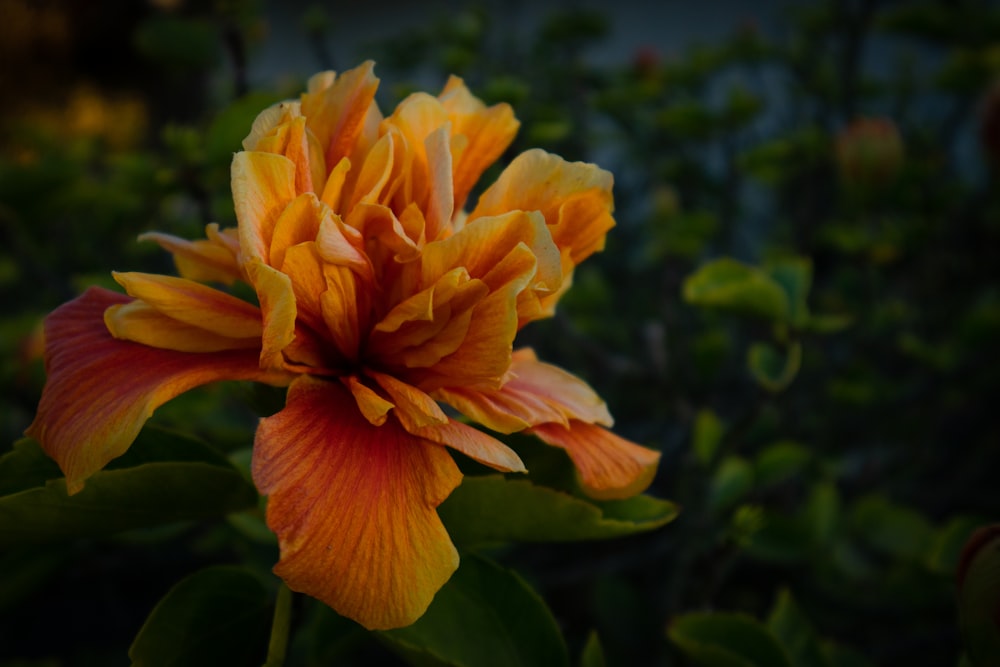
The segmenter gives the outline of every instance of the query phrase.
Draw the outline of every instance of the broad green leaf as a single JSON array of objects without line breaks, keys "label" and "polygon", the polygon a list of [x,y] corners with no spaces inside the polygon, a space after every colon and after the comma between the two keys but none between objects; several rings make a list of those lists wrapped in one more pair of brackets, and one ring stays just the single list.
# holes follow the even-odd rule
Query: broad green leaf
[{"label": "broad green leaf", "polygon": [[674,618],[668,629],[668,636],[688,657],[704,667],[792,667],[788,656],[775,637],[765,626],[751,616],[737,613],[690,613]]},{"label": "broad green leaf", "polygon": [[813,547],[813,535],[810,527],[806,525],[800,516],[789,516],[773,512],[765,512],[763,519],[763,526],[753,534],[747,549],[749,555],[764,561],[785,564],[800,562],[809,555]]},{"label": "broad green leaf", "polygon": [[794,667],[832,667],[811,625],[798,606],[788,589],[781,589],[767,619],[767,626],[782,645],[789,656]]},{"label": "broad green leaf", "polygon": [[775,322],[786,322],[790,307],[788,297],[782,286],[762,270],[730,258],[722,258],[704,264],[684,280],[682,291],[685,301],[693,305],[712,308],[737,314],[758,317]]},{"label": "broad green leaf", "polygon": [[378,633],[381,639],[413,665],[467,667],[556,667],[569,665],[568,652],[556,621],[542,599],[517,574],[476,555],[462,555],[460,567],[445,586],[439,591],[425,614],[411,626]]},{"label": "broad green leaf", "polygon": [[829,334],[838,332],[847,328],[853,324],[854,319],[851,315],[837,314],[813,314],[809,318],[801,327],[803,330],[819,334]]},{"label": "broad green leaf", "polygon": [[805,447],[798,443],[790,441],[780,441],[766,447],[757,456],[754,463],[755,479],[759,487],[767,487],[780,484],[797,476],[809,466],[813,459],[812,453]]},{"label": "broad green leaf", "polygon": [[583,648],[580,661],[580,667],[606,667],[606,662],[600,640],[596,631],[591,631]]},{"label": "broad green leaf", "polygon": [[723,460],[715,472],[708,489],[708,507],[715,512],[721,512],[731,507],[742,500],[754,487],[753,467],[743,458],[735,456],[730,456]]},{"label": "broad green leaf", "polygon": [[467,476],[463,482],[437,510],[454,542],[461,545],[469,545],[510,541],[556,542],[610,538],[651,530],[667,523],[676,517],[678,509],[673,503],[643,495],[616,501],[588,501],[563,492],[536,485],[527,480],[507,479],[499,475]]},{"label": "broad green leaf", "polygon": [[710,464],[714,458],[725,433],[724,424],[714,411],[707,409],[703,409],[698,412],[694,424],[692,448],[699,462],[706,466]]},{"label": "broad green leaf", "polygon": [[223,665],[234,667],[260,667],[266,656],[273,606],[272,598],[259,579],[246,569],[229,566],[216,566],[198,572],[177,583],[155,607],[136,637],[128,652],[134,667],[216,667]]},{"label": "broad green leaf", "polygon": [[797,374],[801,364],[802,348],[800,343],[796,342],[790,344],[783,354],[768,343],[756,342],[749,347],[747,361],[748,367],[756,381],[764,388],[775,393],[782,391],[789,386]]},{"label": "broad green leaf", "polygon": [[912,509],[892,503],[883,497],[873,495],[862,499],[854,506],[852,518],[855,529],[869,545],[888,555],[915,560],[923,560],[933,540],[933,530],[927,519]]},{"label": "broad green leaf", "polygon": [[811,487],[809,496],[803,509],[803,521],[810,529],[813,541],[817,547],[829,544],[834,538],[840,518],[840,512],[841,506],[839,493],[835,484],[831,482],[818,482]]},{"label": "broad green leaf", "polygon": [[6,472],[20,470],[35,471],[25,476],[24,488],[0,497],[0,545],[50,542],[81,536],[103,536],[130,529],[219,516],[256,506],[258,495],[253,486],[219,454],[206,445],[179,435],[148,429],[141,434],[128,453],[88,479],[83,490],[71,496],[67,495],[63,478],[50,478],[51,471],[41,464],[41,449],[32,441],[22,441],[0,461],[0,467]]},{"label": "broad green leaf", "polygon": [[809,312],[807,301],[812,282],[812,263],[810,259],[805,257],[789,257],[769,262],[763,267],[768,275],[783,288],[788,298],[789,310],[788,322],[797,327],[804,325],[809,320]]},{"label": "broad green leaf", "polygon": [[55,461],[46,455],[39,445],[35,441],[25,438],[14,443],[12,450],[0,457],[0,497],[4,496],[45,484],[49,480],[57,479],[62,477],[62,473]]}]

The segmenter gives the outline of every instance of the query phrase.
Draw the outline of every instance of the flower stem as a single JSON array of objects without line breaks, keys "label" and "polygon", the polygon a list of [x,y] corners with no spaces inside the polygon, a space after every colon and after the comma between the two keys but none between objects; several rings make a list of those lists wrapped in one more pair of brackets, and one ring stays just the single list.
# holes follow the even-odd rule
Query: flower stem
[{"label": "flower stem", "polygon": [[291,624],[292,592],[282,581],[278,590],[266,662],[263,667],[283,667],[285,660]]}]

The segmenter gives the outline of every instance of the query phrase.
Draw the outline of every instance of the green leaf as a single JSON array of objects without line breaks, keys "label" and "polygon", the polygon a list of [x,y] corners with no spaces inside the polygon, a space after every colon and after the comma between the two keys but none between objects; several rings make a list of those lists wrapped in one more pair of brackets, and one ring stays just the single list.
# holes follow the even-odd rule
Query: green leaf
[{"label": "green leaf", "polygon": [[699,462],[707,466],[712,462],[724,436],[725,428],[724,424],[714,411],[707,409],[702,409],[697,414],[694,424],[692,448]]},{"label": "green leaf", "polygon": [[810,494],[803,509],[803,524],[809,527],[814,545],[818,547],[828,544],[834,539],[841,513],[840,495],[835,484],[831,482],[819,482],[812,487]]},{"label": "green leaf", "polygon": [[801,343],[793,342],[786,348],[784,356],[770,344],[763,342],[756,342],[749,347],[747,361],[748,367],[755,380],[764,388],[775,393],[782,391],[789,386],[798,373],[801,364],[802,348]]},{"label": "green leaf", "polygon": [[809,312],[807,301],[812,282],[812,263],[810,259],[805,257],[788,257],[768,262],[763,269],[784,289],[788,299],[789,309],[789,323],[797,327],[805,324],[809,319]]},{"label": "green leaf", "polygon": [[788,656],[772,633],[757,620],[747,615],[735,613],[691,613],[675,617],[668,630],[668,636],[684,653],[698,664],[707,667],[792,667]]},{"label": "green leaf", "polygon": [[606,667],[606,662],[600,640],[596,631],[591,631],[588,636],[581,655],[580,663],[580,667]]},{"label": "green leaf", "polygon": [[517,574],[476,555],[463,555],[460,567],[445,586],[439,591],[425,614],[411,626],[378,633],[381,639],[413,665],[464,667],[512,667],[523,666],[556,667],[569,664],[568,652],[555,619],[541,598]]},{"label": "green leaf", "polygon": [[900,558],[916,560],[922,560],[929,549],[933,538],[933,529],[927,520],[915,510],[892,503],[883,497],[873,495],[859,500],[854,508],[852,517],[855,529],[869,545],[886,554]]},{"label": "green leaf", "polygon": [[782,286],[762,270],[730,258],[722,258],[704,264],[684,280],[682,291],[684,300],[693,305],[717,309],[737,314],[758,317],[775,322],[783,322],[787,320],[790,308],[787,294]]},{"label": "green leaf", "polygon": [[708,506],[714,512],[720,512],[731,507],[742,500],[754,487],[753,467],[744,459],[736,456],[730,456],[723,460],[715,472],[708,489]]},{"label": "green leaf", "polygon": [[603,539],[652,530],[673,520],[678,512],[676,504],[644,495],[617,501],[589,501],[523,480],[507,479],[499,475],[467,476],[463,482],[437,510],[454,542],[461,545],[469,545],[510,541],[550,542]]},{"label": "green leaf", "polygon": [[219,566],[200,571],[177,583],[155,607],[136,637],[128,652],[134,667],[216,667],[220,665],[258,667],[262,664],[266,655],[273,605],[271,596],[256,576],[241,567]]},{"label": "green leaf", "polygon": [[790,441],[779,441],[765,448],[758,454],[754,463],[755,477],[759,487],[775,486],[798,476],[808,467],[814,457],[806,447],[798,443]]},{"label": "green leaf", "polygon": [[41,464],[43,454],[36,442],[22,441],[0,461],[0,469],[5,475],[18,470],[28,471],[21,489],[0,497],[0,546],[50,542],[83,536],[102,536],[131,529],[218,516],[254,507],[259,496],[253,486],[219,454],[206,445],[178,435],[147,428],[137,439],[128,453],[88,479],[83,491],[67,497],[64,479],[50,477],[52,471]]},{"label": "green leaf", "polygon": [[944,575],[952,575],[957,569],[963,547],[975,530],[987,522],[984,518],[971,516],[958,516],[951,519],[935,533],[925,562],[929,570]]},{"label": "green leaf", "polygon": [[811,625],[805,617],[788,590],[780,590],[767,620],[767,626],[783,646],[791,659],[791,664],[795,667],[832,667]]}]

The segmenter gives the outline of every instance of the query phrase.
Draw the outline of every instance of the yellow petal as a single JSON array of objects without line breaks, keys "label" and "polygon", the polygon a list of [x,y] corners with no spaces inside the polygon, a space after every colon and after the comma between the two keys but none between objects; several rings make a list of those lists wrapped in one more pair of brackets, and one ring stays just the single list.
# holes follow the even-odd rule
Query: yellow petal
[{"label": "yellow petal", "polygon": [[202,328],[187,324],[167,316],[145,303],[137,300],[127,304],[111,306],[105,311],[104,321],[110,333],[117,339],[130,341],[158,348],[187,352],[213,352],[236,349],[251,349],[260,350],[261,340],[259,335],[247,338],[234,338],[213,333]]},{"label": "yellow petal", "polygon": [[244,262],[256,259],[266,262],[270,256],[269,252],[274,228],[279,216],[297,195],[295,188],[295,165],[282,155],[260,152],[241,152],[234,156],[231,172],[231,181],[235,210],[239,224],[240,246]]},{"label": "yellow petal", "polygon": [[350,395],[341,385],[303,377],[291,386],[285,409],[261,422],[254,445],[253,478],[261,492],[268,495],[267,522],[278,536],[281,558],[274,570],[292,589],[316,597],[339,613],[370,629],[387,629],[411,624],[423,614],[435,594],[457,568],[458,555],[434,510],[461,481],[461,474],[445,449],[409,434],[393,419],[375,427],[358,412]]},{"label": "yellow petal", "polygon": [[154,309],[171,318],[219,335],[231,338],[246,338],[259,337],[262,332],[260,309],[229,294],[183,278],[133,272],[113,272],[114,279],[132,296],[141,300]]}]

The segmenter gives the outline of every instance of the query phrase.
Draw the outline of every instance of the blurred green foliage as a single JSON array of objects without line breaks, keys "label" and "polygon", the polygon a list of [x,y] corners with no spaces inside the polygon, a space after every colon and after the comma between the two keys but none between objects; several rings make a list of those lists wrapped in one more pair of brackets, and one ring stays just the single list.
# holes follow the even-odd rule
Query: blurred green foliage
[{"label": "blurred green foliage", "polygon": [[[1000,75],[1000,10],[988,3],[829,1],[794,3],[768,26],[747,22],[726,39],[680,49],[670,43],[641,46],[623,64],[592,61],[587,52],[609,34],[615,13],[557,12],[538,25],[518,26],[478,5],[435,17],[356,56],[376,59],[386,105],[453,72],[486,102],[511,102],[523,128],[504,160],[531,146],[599,164],[615,173],[616,219],[606,251],[580,267],[555,319],[529,326],[520,342],[588,379],[609,402],[620,433],[664,452],[653,495],[678,501],[680,519],[656,532],[595,544],[506,544],[503,526],[469,535],[518,574],[474,558],[443,597],[511,595],[500,619],[486,623],[474,605],[464,619],[511,634],[493,637],[524,664],[830,666],[991,664],[992,627],[973,615],[975,644],[966,658],[955,606],[959,553],[974,530],[1000,516],[1000,429],[992,416],[1000,325],[1000,96],[989,92]],[[247,66],[265,35],[256,2],[157,3],[130,23],[114,44],[141,65],[103,90],[69,86],[66,99],[13,108],[3,118],[0,163],[0,433],[12,444],[31,420],[43,379],[38,325],[45,313],[93,283],[110,285],[110,269],[171,271],[159,249],[132,241],[150,228],[192,237],[208,222],[233,223],[228,165],[256,112],[293,92],[311,71],[271,86],[248,85]],[[0,555],[0,665],[127,665],[126,649],[161,596],[192,595],[207,618],[244,599],[254,600],[246,627],[258,628],[269,603],[260,593],[275,553],[254,507],[225,518],[219,519],[176,523],[103,537],[101,527],[58,550],[25,544]],[[288,664],[476,664],[476,647],[441,639],[463,633],[454,608],[442,606],[415,627],[374,638],[320,605],[302,601]],[[244,468],[255,411],[269,397],[208,389],[166,405],[154,422],[195,433]],[[552,510],[581,516],[578,531],[609,531],[644,520],[640,506],[596,508],[552,494]],[[23,470],[24,487],[4,490],[0,509],[50,491],[28,442],[0,458],[0,470]],[[333,9],[308,9],[300,23],[320,67],[327,67],[340,24]],[[459,491],[486,505],[524,500],[514,483],[483,477]],[[534,480],[571,491],[565,460],[526,452]],[[527,599],[537,653],[518,654],[519,601]],[[176,583],[202,566],[236,560],[248,569],[207,571],[204,590]],[[146,627],[132,651],[163,640]],[[239,486],[233,471],[215,462],[208,469]]]}]

